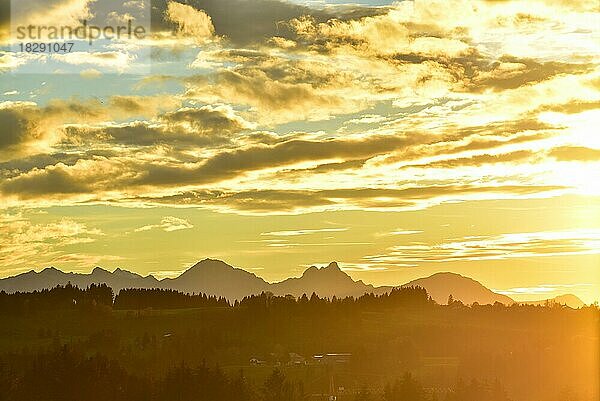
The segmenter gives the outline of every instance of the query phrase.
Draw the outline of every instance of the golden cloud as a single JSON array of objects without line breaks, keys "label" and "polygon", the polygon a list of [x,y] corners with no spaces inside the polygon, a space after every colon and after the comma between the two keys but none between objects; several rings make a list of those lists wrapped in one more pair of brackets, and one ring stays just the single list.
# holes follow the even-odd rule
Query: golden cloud
[{"label": "golden cloud", "polygon": [[2,214],[0,220],[0,230],[3,240],[0,250],[0,266],[9,267],[24,263],[28,263],[39,258],[42,253],[48,262],[65,253],[60,249],[69,245],[93,242],[100,236],[104,235],[101,231],[70,219],[62,219],[55,222],[43,224],[34,224],[28,219],[18,214]]},{"label": "golden cloud", "polygon": [[368,262],[378,264],[419,264],[435,262],[499,260],[504,259],[596,254],[600,253],[600,230],[582,230],[580,231],[555,231],[512,233],[491,236],[485,235],[465,237],[451,240],[447,240],[439,244],[415,243],[395,246],[389,249],[388,253],[377,255],[371,255],[364,257]]},{"label": "golden cloud", "polygon": [[165,13],[166,20],[174,23],[177,25],[179,33],[185,36],[191,36],[199,43],[204,43],[213,39],[215,34],[215,30],[212,21],[211,17],[202,10],[198,10],[191,6],[174,1],[168,1]]}]

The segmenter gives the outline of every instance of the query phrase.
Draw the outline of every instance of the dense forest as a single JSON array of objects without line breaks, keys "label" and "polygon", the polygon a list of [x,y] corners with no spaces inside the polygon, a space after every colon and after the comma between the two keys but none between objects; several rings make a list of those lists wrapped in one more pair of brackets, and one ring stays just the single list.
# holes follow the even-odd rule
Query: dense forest
[{"label": "dense forest", "polygon": [[447,305],[437,305],[422,288],[401,288],[379,296],[368,294],[358,298],[322,299],[315,295],[277,297],[267,293],[248,297],[232,304],[223,298],[165,290],[126,289],[115,295],[107,285],[93,285],[85,290],[69,285],[32,293],[0,294],[0,400],[121,400],[294,401],[298,400],[381,401],[592,401],[598,400],[600,311],[596,305],[575,310],[559,306],[464,305],[456,300]]}]

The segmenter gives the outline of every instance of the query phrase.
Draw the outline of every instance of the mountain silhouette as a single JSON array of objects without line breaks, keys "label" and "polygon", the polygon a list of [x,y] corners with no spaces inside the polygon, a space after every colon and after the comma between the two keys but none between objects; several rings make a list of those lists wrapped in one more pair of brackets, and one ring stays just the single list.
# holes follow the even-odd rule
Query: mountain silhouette
[{"label": "mountain silhouette", "polygon": [[366,293],[379,293],[391,290],[391,287],[382,287],[376,288],[372,285],[368,285],[361,281],[355,281],[347,274],[341,270],[336,262],[331,262],[328,266],[321,268],[314,266],[309,267],[300,277],[289,278],[285,280],[271,285],[270,291],[277,295],[293,295],[298,297],[304,294],[310,295],[314,292],[321,297],[334,297],[360,296]]},{"label": "mountain silhouette", "polygon": [[520,304],[537,305],[565,305],[572,308],[577,309],[582,307],[586,305],[580,298],[572,294],[561,295],[547,300],[529,301],[523,301],[519,302]]},{"label": "mountain silhouette", "polygon": [[269,291],[269,283],[253,274],[242,269],[236,268],[229,265],[222,261],[213,259],[204,259],[188,269],[176,278],[170,279],[163,279],[160,283],[161,288],[173,289],[187,293],[204,293],[208,295],[222,296],[230,300],[241,299],[247,295],[258,294],[264,291]]},{"label": "mountain silhouette", "polygon": [[160,282],[154,277],[150,275],[145,277],[119,268],[111,272],[99,267],[95,267],[91,273],[66,273],[53,267],[49,267],[39,272],[31,271],[12,277],[0,279],[0,291],[4,291],[8,293],[19,292],[29,292],[37,290],[47,289],[70,283],[81,288],[85,288],[94,283],[104,283],[111,287],[116,294],[123,288],[154,288],[159,286]]},{"label": "mountain silhouette", "polygon": [[[215,259],[204,259],[191,267],[177,277],[159,280],[151,275],[143,276],[118,268],[112,272],[99,267],[94,268],[91,273],[66,273],[51,266],[39,272],[31,271],[11,277],[0,279],[0,290],[8,293],[32,291],[51,288],[69,283],[84,288],[93,283],[99,284],[104,283],[111,287],[116,293],[125,288],[151,288],[172,289],[187,293],[204,293],[208,295],[223,296],[231,301],[262,292],[271,292],[276,295],[291,295],[299,297],[306,293],[309,297],[313,292],[322,297],[336,297],[341,298],[349,296],[357,297],[367,293],[381,294],[392,290],[391,286],[375,287],[360,280],[356,281],[341,269],[335,261],[321,268],[312,266],[305,270],[301,276],[289,278],[280,282],[270,283],[252,273]],[[419,286],[425,288],[433,299],[440,304],[446,304],[450,295],[466,304],[491,304],[498,302],[508,305],[516,302],[509,297],[495,293],[473,279],[453,273],[437,273],[431,276],[411,281],[401,286]],[[574,308],[579,308],[585,304],[574,295],[568,294],[549,300],[549,303],[564,304]],[[546,300],[521,303],[534,304],[546,304]]]},{"label": "mountain silhouette", "polygon": [[431,276],[411,281],[403,286],[419,286],[425,288],[431,297],[439,304],[446,304],[451,294],[454,300],[459,300],[466,304],[471,304],[475,302],[482,304],[493,304],[497,302],[507,305],[514,303],[514,300],[507,296],[495,293],[478,282],[468,277],[453,273],[445,272],[443,273],[437,273]]}]

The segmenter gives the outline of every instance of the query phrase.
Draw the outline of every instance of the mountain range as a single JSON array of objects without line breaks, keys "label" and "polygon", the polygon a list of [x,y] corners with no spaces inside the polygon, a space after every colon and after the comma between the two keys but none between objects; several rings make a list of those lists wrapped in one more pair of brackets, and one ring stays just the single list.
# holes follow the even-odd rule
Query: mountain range
[{"label": "mountain range", "polygon": [[[298,297],[315,293],[322,297],[357,297],[367,293],[382,294],[395,288],[391,286],[376,287],[353,279],[334,262],[325,267],[320,268],[312,266],[305,270],[301,276],[289,278],[280,282],[270,283],[252,273],[229,265],[223,261],[212,259],[204,259],[191,267],[175,278],[167,278],[160,280],[151,275],[144,276],[117,268],[112,272],[99,267],[94,268],[91,273],[66,273],[53,267],[49,267],[39,272],[31,271],[11,277],[0,279],[0,290],[9,293],[39,290],[69,283],[84,288],[93,283],[105,283],[117,293],[123,288],[153,288],[172,289],[188,293],[203,293],[210,295],[222,296],[230,300],[241,299],[246,296],[268,291],[276,295],[291,295]],[[480,283],[468,277],[446,272],[415,280],[399,286],[419,286],[425,288],[433,299],[440,304],[447,303],[449,296],[466,304],[491,304],[498,302],[507,305],[515,303],[510,297],[493,292]],[[574,295],[568,294],[547,301],[551,303],[565,304],[577,308],[585,304]],[[547,300],[527,302],[533,304],[544,304]]]}]

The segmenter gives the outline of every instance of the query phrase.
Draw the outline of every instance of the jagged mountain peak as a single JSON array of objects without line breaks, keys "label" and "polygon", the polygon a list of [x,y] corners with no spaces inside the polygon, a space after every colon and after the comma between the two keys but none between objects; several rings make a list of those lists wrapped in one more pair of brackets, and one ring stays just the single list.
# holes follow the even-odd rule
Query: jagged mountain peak
[{"label": "jagged mountain peak", "polygon": [[0,291],[15,292],[26,292],[52,288],[58,285],[64,285],[70,283],[81,288],[85,288],[92,284],[106,284],[112,288],[116,292],[123,288],[153,288],[158,286],[159,281],[152,276],[142,277],[140,275],[123,270],[117,270],[111,272],[101,267],[97,266],[89,273],[84,273],[64,272],[52,266],[44,269],[38,273],[34,271],[3,279],[0,279]]},{"label": "jagged mountain peak", "polygon": [[289,295],[300,296],[304,294],[310,295],[314,292],[318,295],[324,297],[330,297],[360,296],[369,292],[373,292],[374,288],[372,285],[367,285],[360,281],[356,281],[346,273],[342,271],[337,262],[334,261],[323,267],[319,268],[315,266],[311,266],[304,271],[301,277],[293,277],[271,285],[272,292],[278,295]]},{"label": "jagged mountain peak", "polygon": [[337,262],[334,261],[330,263],[325,267],[324,266],[323,270],[332,270],[341,271],[341,270]]},{"label": "jagged mountain peak", "polygon": [[325,266],[320,268],[316,266],[311,266],[303,272],[302,277],[309,277],[313,275],[321,275],[325,273],[341,273],[345,275],[339,266],[337,262],[332,262]]}]

